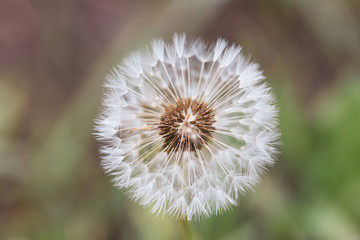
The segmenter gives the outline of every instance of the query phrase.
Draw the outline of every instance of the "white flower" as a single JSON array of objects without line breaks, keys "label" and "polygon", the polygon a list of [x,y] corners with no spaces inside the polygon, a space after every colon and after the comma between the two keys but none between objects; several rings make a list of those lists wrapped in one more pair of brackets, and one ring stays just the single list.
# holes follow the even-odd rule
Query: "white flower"
[{"label": "white flower", "polygon": [[96,121],[96,133],[98,140],[104,143],[101,149],[103,169],[113,177],[115,185],[120,188],[126,188],[130,197],[145,206],[152,206],[152,212],[174,215],[182,219],[191,220],[214,213],[218,214],[237,204],[238,197],[260,180],[259,176],[265,168],[273,163],[279,134],[277,128],[277,111],[274,105],[274,99],[257,64],[248,61],[241,53],[241,48],[235,45],[229,46],[225,40],[219,38],[215,45],[207,45],[200,39],[188,40],[185,35],[174,34],[173,43],[166,43],[162,40],[154,40],[150,46],[140,51],[132,53],[107,76],[106,91],[101,111]]}]

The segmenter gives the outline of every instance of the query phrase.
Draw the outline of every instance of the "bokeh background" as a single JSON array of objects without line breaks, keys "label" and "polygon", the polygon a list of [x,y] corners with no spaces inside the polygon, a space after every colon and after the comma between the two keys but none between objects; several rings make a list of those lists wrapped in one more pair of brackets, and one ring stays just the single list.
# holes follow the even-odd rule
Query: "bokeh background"
[{"label": "bokeh background", "polygon": [[201,239],[318,239],[351,240],[360,239],[360,0],[229,0],[158,0],[154,1],[78,0],[0,0],[0,239],[87,239],[182,239],[182,228],[174,218],[150,215],[147,210],[128,200],[124,192],[115,189],[99,165],[98,145],[92,134],[93,119],[101,100],[103,79],[111,67],[131,51],[143,46],[154,37],[171,39],[173,32],[184,32],[213,41],[219,36],[243,46],[243,51],[260,64],[278,99],[282,137],[281,153],[277,162],[265,175],[261,184],[240,199],[239,206],[229,212],[194,223],[193,227]]}]

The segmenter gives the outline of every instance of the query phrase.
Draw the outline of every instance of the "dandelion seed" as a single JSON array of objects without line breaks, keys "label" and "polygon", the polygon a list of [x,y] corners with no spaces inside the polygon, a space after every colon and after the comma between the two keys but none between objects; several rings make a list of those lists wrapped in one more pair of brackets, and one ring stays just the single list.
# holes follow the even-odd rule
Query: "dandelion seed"
[{"label": "dandelion seed", "polygon": [[126,188],[130,197],[142,205],[152,207],[151,212],[173,215],[182,219],[197,220],[202,216],[209,216],[213,213],[218,214],[236,205],[240,194],[253,187],[258,181],[263,170],[274,162],[274,156],[279,135],[277,128],[277,111],[274,105],[274,98],[257,64],[250,62],[242,55],[240,46],[229,46],[225,40],[219,38],[215,45],[208,46],[200,39],[188,40],[184,34],[180,35],[175,34],[172,43],[166,43],[162,40],[154,40],[151,45],[144,50],[133,53],[109,74],[105,85],[106,91],[100,114],[96,120],[95,133],[99,141],[103,142],[102,152],[102,165],[106,172],[114,176],[114,184],[120,188]]}]

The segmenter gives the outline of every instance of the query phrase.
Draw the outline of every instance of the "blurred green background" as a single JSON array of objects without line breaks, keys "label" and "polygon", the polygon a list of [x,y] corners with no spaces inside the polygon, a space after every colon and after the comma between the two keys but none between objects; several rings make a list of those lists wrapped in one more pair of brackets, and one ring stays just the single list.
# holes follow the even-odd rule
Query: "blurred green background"
[{"label": "blurred green background", "polygon": [[228,212],[193,224],[201,239],[333,239],[360,240],[360,0],[249,0],[245,1],[197,0],[148,1],[84,0],[0,0],[0,239],[150,239],[182,239],[182,230],[178,221],[169,217],[156,216],[129,200],[123,192],[114,188],[99,166],[98,145],[92,135],[93,120],[101,100],[103,79],[108,70],[130,51],[141,47],[154,37],[171,38],[173,32],[184,32],[214,41],[219,36],[243,46],[244,52],[260,64],[278,99],[282,137],[281,153],[277,162],[265,175],[261,184],[240,199],[239,206]]}]

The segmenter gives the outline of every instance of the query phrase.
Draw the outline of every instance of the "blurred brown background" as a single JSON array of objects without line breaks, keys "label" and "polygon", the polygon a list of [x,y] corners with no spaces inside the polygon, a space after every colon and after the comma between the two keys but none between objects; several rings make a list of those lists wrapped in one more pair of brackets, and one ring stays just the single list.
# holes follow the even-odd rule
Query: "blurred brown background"
[{"label": "blurred brown background", "polygon": [[360,162],[360,0],[247,0],[243,1],[201,0],[168,1],[64,0],[0,0],[0,239],[182,239],[177,220],[167,217],[156,217],[127,199],[124,193],[114,188],[99,166],[98,146],[92,135],[93,120],[100,102],[103,79],[108,70],[128,53],[143,46],[155,36],[170,39],[174,32],[183,32],[213,41],[219,36],[243,46],[244,54],[250,55],[261,65],[278,98],[283,143],[279,160],[268,172],[254,193],[250,193],[240,199],[240,205],[228,213],[195,223],[195,227],[202,239],[360,239],[360,178],[359,174]]}]

